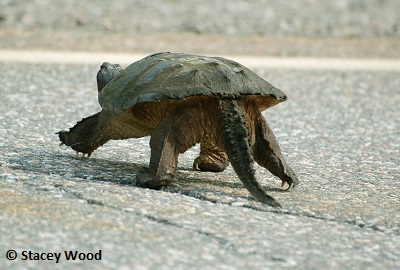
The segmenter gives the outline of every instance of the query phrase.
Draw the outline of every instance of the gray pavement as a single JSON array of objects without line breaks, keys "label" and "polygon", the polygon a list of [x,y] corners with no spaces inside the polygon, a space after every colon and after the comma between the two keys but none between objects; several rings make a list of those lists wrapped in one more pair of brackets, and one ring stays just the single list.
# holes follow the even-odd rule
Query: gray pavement
[{"label": "gray pavement", "polygon": [[[400,80],[399,72],[275,69],[257,68],[256,72],[286,93],[290,100],[264,112],[289,162],[300,178],[301,184],[292,192],[281,192],[280,181],[257,165],[257,177],[267,191],[284,206],[281,211],[256,202],[242,185],[230,167],[223,173],[203,173],[190,170],[198,151],[196,147],[180,157],[177,179],[172,186],[156,191],[135,187],[135,174],[149,162],[148,138],[110,142],[95,152],[89,160],[77,157],[71,149],[59,147],[55,132],[69,127],[82,118],[98,111],[95,75],[99,65],[33,64],[2,62],[0,66],[1,95],[0,118],[0,268],[21,269],[172,269],[307,269],[400,269],[400,113],[398,109]],[[59,262],[27,260],[22,251],[62,253]],[[63,251],[76,251],[101,255],[101,260],[67,260]],[[14,260],[6,260],[7,250],[16,250],[18,257]]]},{"label": "gray pavement", "polygon": [[[326,0],[274,1],[270,0],[234,1],[156,1],[0,0],[0,269],[394,269],[400,269],[400,97],[400,68],[392,68],[400,59],[400,23],[398,13],[400,2],[396,0]],[[157,191],[135,187],[135,177],[140,168],[147,166],[150,157],[148,138],[109,142],[95,152],[89,160],[79,157],[70,149],[60,146],[55,132],[70,127],[82,118],[98,111],[95,75],[101,62],[122,58],[125,65],[135,60],[133,55],[167,51],[214,55],[229,55],[249,60],[248,66],[286,93],[290,100],[264,112],[289,162],[300,178],[301,184],[292,192],[282,192],[279,180],[257,165],[257,177],[263,187],[284,206],[279,210],[258,203],[243,187],[231,167],[222,173],[204,173],[191,171],[192,163],[198,152],[197,146],[180,157],[177,177],[173,185]],[[77,252],[78,259],[67,258],[68,252]],[[25,53],[16,57],[18,49]]]},{"label": "gray pavement", "polygon": [[0,0],[0,48],[17,49],[126,52],[130,53],[168,51],[203,54],[303,56],[344,57],[372,57],[397,58],[400,54],[400,18],[397,13],[400,8],[400,0],[326,0],[322,1],[308,0],[287,1],[265,0],[236,0],[232,1],[198,0],[185,1],[167,0],[121,0],[117,1],[99,0],[11,0]]},{"label": "gray pavement", "polygon": [[[335,37],[380,37],[395,36],[400,37],[400,22],[398,14],[400,7],[400,2],[396,0],[327,0],[323,1],[309,0],[286,1],[266,0],[226,1],[204,0],[178,1],[174,0],[136,0],[126,1],[120,0],[116,2],[104,0],[32,0],[28,2],[23,0],[0,0],[0,28],[15,28],[26,31],[36,29],[44,29],[52,31],[67,30],[81,30],[117,33],[140,33],[144,34],[173,32],[177,33],[186,32],[201,34],[254,35],[263,36],[301,36],[318,37],[322,36]],[[105,43],[107,40],[98,40]]]}]

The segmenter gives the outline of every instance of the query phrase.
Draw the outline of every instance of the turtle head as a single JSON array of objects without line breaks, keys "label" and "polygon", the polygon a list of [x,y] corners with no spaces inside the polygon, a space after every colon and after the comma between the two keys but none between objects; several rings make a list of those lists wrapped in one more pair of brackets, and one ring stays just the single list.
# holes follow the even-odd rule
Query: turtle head
[{"label": "turtle head", "polygon": [[101,65],[100,69],[97,74],[97,80],[98,92],[100,93],[103,88],[114,78],[120,73],[122,72],[123,68],[118,64],[111,64],[107,62],[105,62]]}]

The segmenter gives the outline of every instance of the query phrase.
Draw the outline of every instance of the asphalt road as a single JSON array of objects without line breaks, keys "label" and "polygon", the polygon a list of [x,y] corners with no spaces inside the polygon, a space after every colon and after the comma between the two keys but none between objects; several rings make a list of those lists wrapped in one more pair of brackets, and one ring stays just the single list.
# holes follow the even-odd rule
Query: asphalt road
[{"label": "asphalt road", "polygon": [[[95,75],[99,65],[69,64],[0,63],[0,199],[0,269],[8,269],[160,269],[400,269],[400,118],[399,103],[400,73],[387,71],[353,71],[278,69],[258,67],[255,71],[289,96],[289,100],[264,112],[289,162],[302,182],[293,192],[281,192],[279,180],[261,167],[257,167],[257,177],[267,191],[284,206],[281,211],[256,202],[242,185],[230,167],[223,173],[201,173],[190,170],[198,151],[196,147],[180,157],[177,179],[171,187],[156,191],[135,187],[134,181],[137,171],[149,162],[148,138],[110,142],[95,152],[89,160],[77,157],[71,149],[59,146],[55,132],[70,127],[82,118],[98,111]],[[64,251],[79,251],[81,259],[67,260]],[[35,253],[60,253],[59,261],[49,255],[38,261]],[[16,250],[16,260],[7,260],[7,250]]]}]

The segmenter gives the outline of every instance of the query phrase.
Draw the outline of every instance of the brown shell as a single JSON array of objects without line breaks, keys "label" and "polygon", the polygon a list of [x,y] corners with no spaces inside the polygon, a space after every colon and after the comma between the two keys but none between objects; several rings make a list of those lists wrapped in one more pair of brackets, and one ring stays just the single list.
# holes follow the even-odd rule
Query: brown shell
[{"label": "brown shell", "polygon": [[104,88],[99,95],[99,103],[104,110],[112,111],[115,113],[125,110],[141,102],[160,101],[168,99],[184,99],[191,96],[199,96],[203,95],[216,96],[222,98],[238,98],[245,95],[252,95],[273,97],[274,102],[268,101],[268,106],[260,106],[264,109],[287,99],[285,94],[244,66],[236,62],[220,57],[210,57],[191,55],[180,53],[169,53],[165,52],[148,56],[132,64],[125,69],[109,83]]}]

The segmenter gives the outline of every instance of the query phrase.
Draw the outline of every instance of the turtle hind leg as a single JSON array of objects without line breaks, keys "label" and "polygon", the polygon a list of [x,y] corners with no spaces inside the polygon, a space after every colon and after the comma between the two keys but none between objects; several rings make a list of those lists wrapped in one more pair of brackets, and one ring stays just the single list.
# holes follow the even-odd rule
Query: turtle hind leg
[{"label": "turtle hind leg", "polygon": [[284,159],[277,141],[276,138],[261,113],[257,109],[255,119],[255,142],[253,146],[253,156],[256,162],[270,171],[274,175],[278,177],[282,180],[282,186],[286,183],[289,185],[288,190],[292,189],[295,186],[300,182],[297,177],[293,171]]},{"label": "turtle hind leg", "polygon": [[154,189],[158,189],[169,184],[173,179],[175,177],[178,159],[179,152],[177,148],[177,139],[172,127],[172,119],[167,121],[161,126],[159,126],[155,132],[151,136],[150,141],[151,155],[149,167],[147,172],[139,172],[136,179],[138,186],[150,188]]},{"label": "turtle hind leg", "polygon": [[219,148],[213,143],[209,141],[202,141],[200,147],[200,155],[195,160],[193,164],[193,169],[199,171],[221,172],[226,169],[229,164],[228,158],[226,153]]}]

